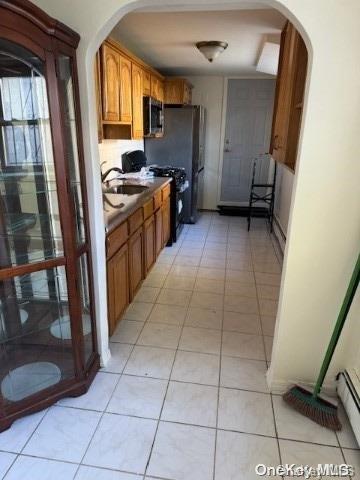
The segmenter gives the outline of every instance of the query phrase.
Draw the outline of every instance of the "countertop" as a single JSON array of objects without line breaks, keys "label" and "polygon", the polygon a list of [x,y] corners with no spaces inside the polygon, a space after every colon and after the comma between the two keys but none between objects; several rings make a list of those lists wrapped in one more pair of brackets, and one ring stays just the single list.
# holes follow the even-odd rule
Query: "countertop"
[{"label": "countertop", "polygon": [[105,228],[106,233],[109,233],[128,218],[133,213],[151,198],[157,190],[162,188],[173,180],[168,177],[153,177],[142,180],[138,179],[127,179],[125,180],[115,179],[105,183],[106,186],[113,187],[120,185],[139,185],[149,187],[144,191],[137,194],[128,195],[115,193],[103,193],[103,204]]}]

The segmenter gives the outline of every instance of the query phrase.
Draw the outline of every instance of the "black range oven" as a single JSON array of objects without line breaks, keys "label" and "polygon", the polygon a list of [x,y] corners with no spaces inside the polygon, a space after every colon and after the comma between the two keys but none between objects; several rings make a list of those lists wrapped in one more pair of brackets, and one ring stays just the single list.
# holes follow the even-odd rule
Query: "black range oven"
[{"label": "black range oven", "polygon": [[170,238],[168,245],[170,245],[174,242],[176,242],[183,228],[184,206],[184,192],[188,187],[188,183],[186,177],[185,169],[168,166],[161,166],[153,165],[148,169],[153,172],[156,177],[171,177],[173,181],[171,182],[170,205],[170,227],[171,231]]}]

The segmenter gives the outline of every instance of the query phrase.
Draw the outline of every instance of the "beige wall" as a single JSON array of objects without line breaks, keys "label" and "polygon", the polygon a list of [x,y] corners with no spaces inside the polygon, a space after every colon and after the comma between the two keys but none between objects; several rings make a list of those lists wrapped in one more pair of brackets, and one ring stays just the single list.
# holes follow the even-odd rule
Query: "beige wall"
[{"label": "beige wall", "polygon": [[[268,0],[268,4],[276,7],[291,20],[305,37],[306,45],[310,47],[309,80],[306,96],[301,144],[294,182],[279,306],[272,361],[268,378],[272,389],[283,388],[293,381],[314,381],[353,267],[360,243],[360,163],[357,158],[360,147],[360,70],[354,58],[354,45],[360,45],[360,4],[358,0]],[[92,0],[35,0],[36,4],[79,32],[82,38],[79,48],[78,61],[86,168],[91,219],[91,226],[96,288],[96,303],[100,351],[105,362],[108,356],[106,309],[105,237],[102,222],[102,210],[93,72],[93,58],[97,47],[123,15],[136,6],[167,4],[164,0],[129,2],[122,0],[107,0],[103,3]],[[346,342],[353,332],[349,323],[346,328],[336,360],[333,364],[333,372],[343,367],[346,351],[340,356]],[[220,9],[222,4],[240,3],[239,0],[203,0],[202,5],[214,4]],[[181,5],[192,4],[190,0],[181,0]]]}]

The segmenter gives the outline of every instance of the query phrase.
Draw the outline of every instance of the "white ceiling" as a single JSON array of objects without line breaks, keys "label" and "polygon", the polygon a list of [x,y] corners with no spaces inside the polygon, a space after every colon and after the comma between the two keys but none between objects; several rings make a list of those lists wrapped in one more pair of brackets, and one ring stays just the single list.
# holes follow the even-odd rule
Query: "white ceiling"
[{"label": "white ceiling", "polygon": [[[273,9],[265,9],[255,8],[251,10],[246,9],[213,11],[178,11],[134,12],[125,16],[114,29],[110,36],[118,39],[126,47],[149,64],[163,73],[169,75],[219,75],[264,77],[265,75],[256,71],[256,65],[265,40],[279,43],[281,30],[285,22],[285,17]],[[228,42],[229,46],[211,65],[196,48],[194,43],[205,40],[218,40]]]}]

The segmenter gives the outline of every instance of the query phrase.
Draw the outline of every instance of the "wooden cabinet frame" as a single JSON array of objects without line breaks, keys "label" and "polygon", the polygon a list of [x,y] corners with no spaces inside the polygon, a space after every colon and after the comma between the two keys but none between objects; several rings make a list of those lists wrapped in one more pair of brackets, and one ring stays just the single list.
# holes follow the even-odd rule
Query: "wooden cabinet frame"
[{"label": "wooden cabinet frame", "polygon": [[[76,32],[52,18],[28,0],[0,0],[0,38],[16,44],[34,53],[44,62],[44,77],[46,82],[50,119],[51,136],[55,171],[55,182],[58,195],[59,213],[64,251],[63,256],[21,265],[0,267],[0,281],[12,280],[15,276],[29,274],[60,266],[65,268],[71,332],[71,346],[74,364],[74,377],[61,380],[52,386],[17,401],[6,403],[0,394],[0,431],[9,427],[13,421],[22,416],[43,409],[65,396],[76,396],[86,392],[99,368],[99,357],[97,350],[90,239],[88,223],[88,213],[85,180],[81,179],[81,187],[85,236],[85,242],[78,246],[76,235],[76,211],[70,181],[70,169],[66,154],[67,140],[65,128],[64,106],[61,101],[61,94],[58,73],[58,63],[61,56],[69,57],[74,94],[78,159],[80,172],[84,171],[82,136],[79,101],[78,81],[76,67],[76,50],[80,37]],[[78,266],[79,258],[86,254],[88,275],[92,333],[92,352],[86,361],[84,342]]]}]

